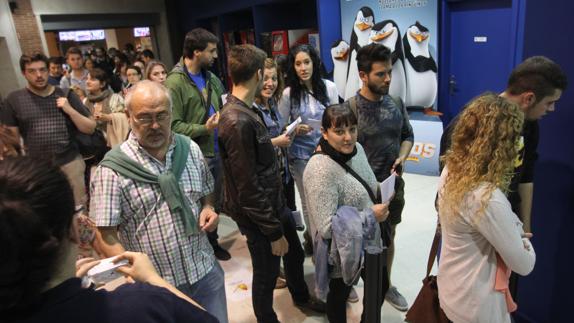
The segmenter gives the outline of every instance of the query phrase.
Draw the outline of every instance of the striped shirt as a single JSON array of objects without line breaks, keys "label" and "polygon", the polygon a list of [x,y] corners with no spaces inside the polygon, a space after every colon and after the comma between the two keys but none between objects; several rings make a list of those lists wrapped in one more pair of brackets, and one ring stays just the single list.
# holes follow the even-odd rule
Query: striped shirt
[{"label": "striped shirt", "polygon": [[[195,283],[211,271],[215,260],[212,249],[204,232],[187,237],[179,213],[172,214],[165,199],[162,197],[159,185],[137,182],[121,175],[109,168],[98,166],[91,183],[91,194],[90,215],[98,227],[118,227],[120,241],[126,250],[142,252],[149,256],[159,274],[170,283],[176,286]],[[197,222],[201,209],[200,199],[213,191],[213,179],[198,145],[191,140],[189,157],[179,182],[189,201]],[[175,142],[173,138],[166,156],[165,164],[154,158],[142,148],[133,134],[119,148],[128,156],[153,173],[160,174],[171,168]]]}]

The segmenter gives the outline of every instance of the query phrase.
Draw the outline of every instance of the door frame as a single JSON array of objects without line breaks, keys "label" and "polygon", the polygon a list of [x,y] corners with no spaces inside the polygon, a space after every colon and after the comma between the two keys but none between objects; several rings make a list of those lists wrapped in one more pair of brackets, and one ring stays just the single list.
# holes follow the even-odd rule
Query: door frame
[{"label": "door frame", "polygon": [[[439,45],[439,73],[438,77],[439,81],[439,104],[438,111],[445,113],[442,118],[443,124],[446,126],[455,115],[454,111],[461,107],[455,107],[451,109],[450,105],[449,82],[449,77],[451,73],[450,59],[451,55],[451,41],[450,37],[451,25],[451,3],[469,2],[478,0],[441,0],[439,7],[440,32]],[[512,67],[514,67],[521,62],[523,58],[524,35],[526,4],[527,0],[511,0],[511,14],[512,18],[511,22],[511,41],[510,45],[511,50],[509,54]]]}]

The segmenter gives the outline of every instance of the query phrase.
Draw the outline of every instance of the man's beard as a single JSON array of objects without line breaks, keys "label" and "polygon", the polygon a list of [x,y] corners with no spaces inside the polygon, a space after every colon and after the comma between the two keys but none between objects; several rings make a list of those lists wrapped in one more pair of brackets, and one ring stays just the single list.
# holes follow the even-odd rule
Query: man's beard
[{"label": "man's beard", "polygon": [[389,87],[388,86],[384,87],[377,87],[369,82],[367,85],[368,89],[373,93],[379,95],[387,95],[389,91]]}]

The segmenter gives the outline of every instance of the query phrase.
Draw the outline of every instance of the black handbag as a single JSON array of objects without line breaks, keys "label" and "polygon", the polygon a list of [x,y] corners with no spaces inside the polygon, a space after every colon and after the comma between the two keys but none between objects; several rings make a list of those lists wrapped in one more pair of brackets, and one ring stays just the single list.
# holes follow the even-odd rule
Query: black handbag
[{"label": "black handbag", "polygon": [[106,152],[107,148],[107,142],[103,133],[100,129],[94,129],[94,133],[90,134],[85,134],[79,131],[74,127],[76,131],[72,134],[77,146],[80,153],[84,158],[89,158],[100,155]]},{"label": "black handbag", "polygon": [[[80,154],[81,154],[84,159],[93,158],[91,157],[103,155],[107,150],[107,141],[103,132],[96,128],[92,134],[86,134],[79,131],[71,119],[66,113],[62,112],[66,118],[66,122],[70,138],[76,145]],[[71,91],[67,90],[68,91],[64,91],[64,96],[68,99]]]},{"label": "black handbag", "polygon": [[449,323],[450,321],[441,308],[438,293],[437,277],[430,275],[431,270],[438,251],[440,236],[438,229],[435,234],[427,263],[427,269],[425,278],[423,280],[423,285],[413,304],[412,305],[406,315],[405,321],[412,323]]}]

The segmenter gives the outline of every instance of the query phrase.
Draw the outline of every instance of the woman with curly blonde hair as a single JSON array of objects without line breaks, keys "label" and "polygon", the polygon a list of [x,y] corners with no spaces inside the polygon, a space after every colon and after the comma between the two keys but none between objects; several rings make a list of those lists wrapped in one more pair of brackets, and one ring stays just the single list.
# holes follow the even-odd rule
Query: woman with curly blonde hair
[{"label": "woman with curly blonde hair", "polygon": [[533,270],[536,256],[529,240],[530,234],[524,234],[520,220],[513,212],[506,195],[519,149],[524,116],[517,105],[493,93],[488,93],[475,98],[462,113],[452,135],[452,146],[443,159],[445,168],[441,176],[438,205],[442,230],[442,243],[438,279],[440,304],[447,316],[454,322],[510,322],[510,313],[517,308],[508,291],[508,279],[511,270],[525,276]]}]

